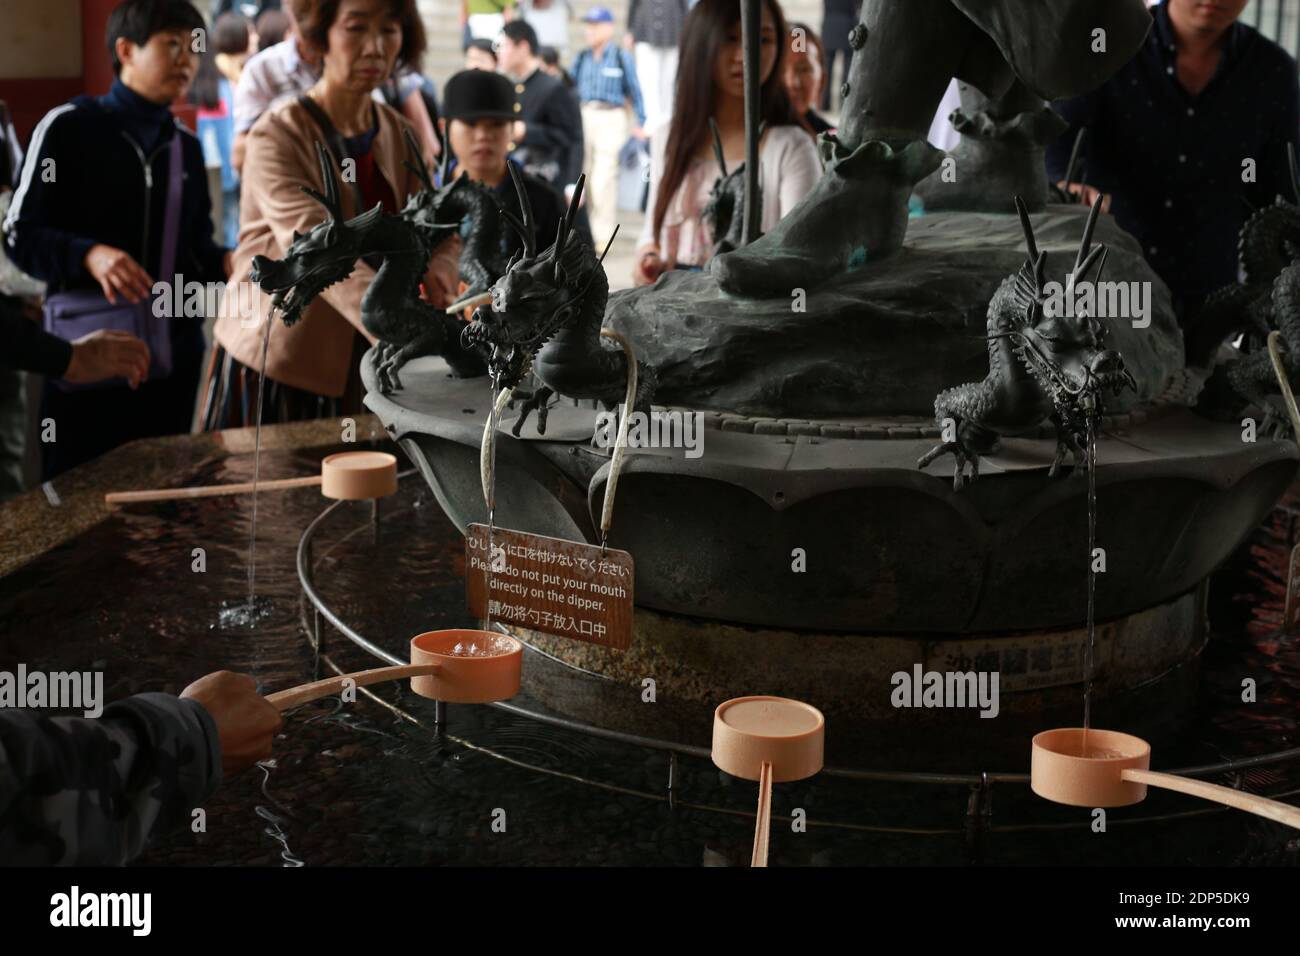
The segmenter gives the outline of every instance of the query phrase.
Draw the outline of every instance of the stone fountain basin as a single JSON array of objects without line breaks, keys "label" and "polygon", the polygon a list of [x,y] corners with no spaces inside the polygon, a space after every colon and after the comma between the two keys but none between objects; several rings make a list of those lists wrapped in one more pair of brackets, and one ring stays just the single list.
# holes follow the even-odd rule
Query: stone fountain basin
[{"label": "stone fountain basin", "polygon": [[[914,463],[934,442],[932,425],[919,419],[844,419],[826,423],[708,414],[701,457],[688,459],[680,449],[640,449],[628,452],[619,484],[610,544],[635,556],[638,606],[710,620],[773,628],[866,634],[947,634],[1038,630],[1080,625],[1086,617],[1087,482],[1076,478],[1047,479],[1055,442],[1046,437],[1008,440],[999,454],[984,460],[979,481],[963,492],[952,491],[950,458],[918,471]],[[1300,455],[1293,443],[1266,440],[1243,444],[1240,427],[1205,420],[1184,407],[1113,416],[1099,442],[1097,544],[1105,549],[1106,569],[1095,585],[1098,619],[1115,619],[1168,601],[1194,588],[1227,557],[1295,479]],[[376,391],[372,352],[362,361],[367,404],[416,463],[444,510],[460,529],[487,519],[479,482],[479,445],[490,399],[488,379],[454,379],[441,359],[418,359],[403,370],[404,390],[385,396]],[[608,472],[608,451],[589,446],[597,411],[563,403],[552,410],[547,437],[537,436],[531,419],[518,439],[509,434],[513,413],[503,416],[498,436],[497,525],[593,543]],[[807,570],[793,570],[800,552]]]}]

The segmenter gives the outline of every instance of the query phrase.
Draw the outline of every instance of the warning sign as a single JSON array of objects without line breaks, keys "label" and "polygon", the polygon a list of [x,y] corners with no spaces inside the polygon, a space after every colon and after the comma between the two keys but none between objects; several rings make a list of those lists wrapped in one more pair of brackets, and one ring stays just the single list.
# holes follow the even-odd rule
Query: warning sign
[{"label": "warning sign", "polygon": [[629,553],[593,545],[498,528],[491,530],[491,555],[487,525],[470,524],[466,536],[467,607],[475,615],[560,636],[625,650],[630,645],[633,603],[633,559]]}]

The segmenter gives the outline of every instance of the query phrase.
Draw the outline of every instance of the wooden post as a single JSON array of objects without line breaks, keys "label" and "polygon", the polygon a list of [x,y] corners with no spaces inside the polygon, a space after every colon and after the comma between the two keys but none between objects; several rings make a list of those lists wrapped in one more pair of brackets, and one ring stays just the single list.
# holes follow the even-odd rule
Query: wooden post
[{"label": "wooden post", "polygon": [[[758,191],[760,101],[761,78],[759,74],[760,58],[761,0],[741,0],[742,47],[744,52],[743,67],[746,148],[745,163],[745,183],[742,243],[747,245],[759,237],[761,225],[761,212]],[[785,42],[782,37],[777,42]]]}]

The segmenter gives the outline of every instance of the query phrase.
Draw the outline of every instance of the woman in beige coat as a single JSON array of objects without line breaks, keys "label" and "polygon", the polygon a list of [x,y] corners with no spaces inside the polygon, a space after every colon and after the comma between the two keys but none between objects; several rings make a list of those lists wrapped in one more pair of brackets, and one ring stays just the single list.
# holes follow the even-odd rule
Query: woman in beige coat
[{"label": "woman in beige coat", "polygon": [[[254,256],[281,259],[297,233],[306,234],[325,218],[325,209],[298,187],[305,185],[325,194],[315,143],[327,144],[336,169],[344,167],[355,175],[339,176],[340,201],[347,218],[381,203],[387,213],[397,213],[420,184],[404,164],[408,158],[400,115],[371,97],[399,63],[417,68],[425,40],[414,0],[313,0],[310,13],[298,22],[303,40],[323,53],[322,79],[303,96],[280,103],[262,116],[250,132],[244,169],[240,240],[234,258],[234,271],[215,330],[216,342],[204,399],[204,422],[208,430],[253,424],[270,298],[248,278]],[[374,341],[361,325],[360,302],[376,271],[360,260],[350,278],[321,292],[294,325],[273,324],[266,353],[264,422],[279,422],[360,412],[359,358]],[[458,240],[443,243],[426,276],[425,295],[435,305],[449,305],[456,293]]]}]

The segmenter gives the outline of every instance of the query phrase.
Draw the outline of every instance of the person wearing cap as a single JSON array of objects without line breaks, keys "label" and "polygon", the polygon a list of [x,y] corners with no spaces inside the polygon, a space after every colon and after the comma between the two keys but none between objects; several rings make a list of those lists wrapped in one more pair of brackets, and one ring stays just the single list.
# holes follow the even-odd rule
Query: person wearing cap
[{"label": "person wearing cap", "polygon": [[[616,199],[618,190],[619,155],[630,135],[639,139],[648,138],[643,128],[646,120],[644,104],[632,54],[613,42],[614,16],[608,8],[595,5],[584,17],[586,37],[589,47],[580,52],[574,62],[573,73],[581,106],[584,135],[584,163],[590,180],[585,194],[590,213],[593,235],[598,248],[602,248],[613,232],[617,217]],[[629,109],[635,120],[629,123]]]},{"label": "person wearing cap", "polygon": [[[520,112],[514,84],[502,74],[481,70],[466,70],[451,76],[444,88],[444,114],[440,122],[452,156],[448,171],[448,177],[466,176],[493,189],[503,208],[520,218],[521,208],[509,169],[512,126]],[[520,174],[536,225],[536,248],[540,252],[554,243],[565,208],[560,194],[544,181],[520,170]],[[522,251],[522,241],[512,228],[504,227],[502,233],[502,248],[509,256]],[[462,234],[472,225],[467,221],[462,223]]]}]

